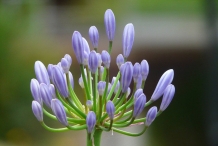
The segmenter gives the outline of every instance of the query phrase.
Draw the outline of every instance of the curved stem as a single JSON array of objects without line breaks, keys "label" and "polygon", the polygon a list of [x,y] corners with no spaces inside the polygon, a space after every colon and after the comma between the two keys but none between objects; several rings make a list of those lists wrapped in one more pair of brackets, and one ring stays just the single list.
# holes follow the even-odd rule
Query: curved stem
[{"label": "curved stem", "polygon": [[129,136],[133,136],[133,137],[142,135],[147,129],[148,127],[145,126],[143,130],[139,133],[132,133],[121,130],[116,128],[112,128],[112,130],[116,131],[115,132]]},{"label": "curved stem", "polygon": [[47,130],[53,132],[62,132],[70,130],[67,128],[59,128],[55,129],[57,128],[52,128],[48,126],[43,122],[40,122],[43,127]]}]

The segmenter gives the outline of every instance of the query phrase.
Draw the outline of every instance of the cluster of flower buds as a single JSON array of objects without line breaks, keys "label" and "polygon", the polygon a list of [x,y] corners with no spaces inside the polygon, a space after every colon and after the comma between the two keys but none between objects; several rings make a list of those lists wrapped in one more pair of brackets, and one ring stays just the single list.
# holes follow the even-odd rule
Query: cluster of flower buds
[{"label": "cluster of flower buds", "polygon": [[[112,77],[112,81],[110,82],[109,70],[111,61],[110,55],[115,34],[116,25],[114,13],[109,9],[105,11],[104,20],[106,32],[109,42],[109,47],[108,51],[104,50],[100,53],[98,53],[99,34],[97,29],[95,26],[91,26],[89,30],[89,35],[93,50],[90,50],[89,44],[78,31],[74,31],[72,38],[72,46],[77,60],[80,66],[81,76],[79,79],[79,84],[84,92],[84,96],[78,97],[74,89],[74,81],[72,73],[69,71],[72,63],[72,58],[67,54],[62,58],[58,64],[48,64],[47,70],[42,62],[36,60],[34,70],[35,68],[36,79],[32,79],[30,85],[32,95],[34,99],[32,103],[32,109],[35,116],[40,123],[47,129],[51,131],[81,130],[86,129],[88,134],[91,136],[95,130],[109,131],[111,130],[125,135],[136,136],[143,134],[147,128],[151,125],[155,118],[161,114],[169,105],[175,93],[175,87],[171,84],[174,76],[174,71],[171,69],[167,70],[161,77],[150,99],[149,100],[143,92],[144,87],[149,71],[149,66],[147,61],[143,60],[139,63],[132,64],[128,59],[133,46],[135,31],[132,23],[127,24],[124,29],[122,42],[123,46],[123,53],[117,56],[116,61],[118,68],[118,72],[116,77]],[[64,127],[59,129],[48,127],[43,120],[43,115],[45,115],[52,119],[59,121]],[[132,133],[118,129],[120,128],[131,126],[129,125],[144,125],[141,133]],[[146,107],[147,107],[163,96],[159,110],[156,106],[151,107],[143,118],[138,118]],[[130,86],[133,81],[134,85],[131,91]],[[81,97],[84,97],[84,103],[81,102]]]}]

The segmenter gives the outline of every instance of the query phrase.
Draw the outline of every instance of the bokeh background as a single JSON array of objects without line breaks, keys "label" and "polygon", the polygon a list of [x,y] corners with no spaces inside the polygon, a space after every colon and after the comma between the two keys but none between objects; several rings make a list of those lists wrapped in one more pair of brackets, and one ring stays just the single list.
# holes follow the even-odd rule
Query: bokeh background
[{"label": "bokeh background", "polygon": [[[77,63],[71,47],[71,37],[74,30],[79,30],[86,39],[90,42],[88,38],[88,30],[90,26],[94,25],[98,28],[100,35],[99,50],[107,49],[108,43],[104,27],[103,18],[105,10],[109,8],[115,13],[117,27],[112,56],[111,78],[118,70],[115,64],[115,59],[118,54],[122,52],[122,33],[124,26],[128,23],[133,23],[135,27],[135,42],[129,59],[134,63],[146,59],[150,66],[150,72],[144,90],[149,99],[161,75],[168,69],[173,68],[175,72],[175,77],[173,83],[176,87],[176,95],[168,109],[154,122],[144,135],[137,137],[129,137],[114,133],[108,132],[103,134],[102,146],[109,146],[113,145],[126,146],[218,146],[218,51],[217,20],[217,0],[107,0],[103,1],[99,0],[10,0],[1,0],[0,3],[0,146],[59,146],[63,145],[68,146],[76,146],[85,145],[85,131],[75,132],[71,131],[63,133],[52,133],[44,129],[38,122],[32,113],[31,107],[32,97],[30,91],[30,80],[35,77],[33,66],[36,60],[42,61],[46,66],[50,63],[56,64],[67,53],[73,57],[73,64],[70,70],[73,72],[76,86],[75,91],[80,94],[81,90],[78,86],[77,82],[80,75]],[[47,124],[54,127],[61,127],[60,124],[45,118]],[[141,127],[125,129],[136,132],[140,131]],[[154,104],[159,106],[160,100]]]}]

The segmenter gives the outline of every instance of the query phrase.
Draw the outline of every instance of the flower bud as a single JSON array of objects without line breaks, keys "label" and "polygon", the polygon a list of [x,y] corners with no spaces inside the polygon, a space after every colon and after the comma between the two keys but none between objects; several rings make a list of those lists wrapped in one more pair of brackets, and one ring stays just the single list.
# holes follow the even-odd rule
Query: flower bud
[{"label": "flower bud", "polygon": [[51,108],[51,105],[52,95],[49,89],[49,86],[51,85],[46,85],[45,83],[41,83],[40,86],[39,90],[40,88],[40,95],[43,101],[46,105],[47,106],[50,108]]},{"label": "flower bud", "polygon": [[141,65],[139,63],[135,63],[133,69],[133,77],[135,84],[137,82],[139,77],[141,74]]},{"label": "flower bud", "polygon": [[134,32],[134,27],[132,23],[130,23],[126,25],[123,32],[123,41],[122,39],[123,43],[123,54],[124,58],[128,58],[129,55],[132,49],[133,44],[134,40],[135,30]]},{"label": "flower bud", "polygon": [[113,121],[115,111],[115,107],[112,101],[108,101],[106,105],[106,111],[111,121],[112,119]]},{"label": "flower bud", "polygon": [[86,106],[90,109],[91,109],[93,105],[93,101],[91,100],[87,100],[86,102]]},{"label": "flower bud", "polygon": [[126,97],[127,99],[130,94],[131,92],[131,90],[128,86]]},{"label": "flower bud", "polygon": [[137,98],[136,99],[134,103],[134,107],[133,116],[134,118],[138,116],[138,114],[139,116],[142,111],[143,111],[146,101],[146,96],[143,94],[142,94]]},{"label": "flower bud", "polygon": [[86,121],[87,129],[88,133],[91,133],[93,130],[95,126],[96,122],[96,116],[94,112],[93,111],[89,111],[88,115],[87,113]]},{"label": "flower bud", "polygon": [[95,26],[91,26],[89,30],[89,36],[92,44],[94,48],[98,48],[99,36],[99,34],[97,28]]},{"label": "flower bud", "polygon": [[149,71],[149,66],[147,61],[146,60],[142,60],[141,65],[141,74],[143,82],[145,79],[146,81]]},{"label": "flower bud", "polygon": [[104,72],[104,67],[102,66],[100,66],[100,76],[102,76]]},{"label": "flower bud", "polygon": [[40,95],[39,84],[37,80],[35,79],[31,79],[30,86],[31,92],[34,99],[35,100],[41,104],[42,104],[42,99]]},{"label": "flower bud", "polygon": [[111,9],[107,9],[104,16],[104,22],[106,30],[107,38],[108,36],[109,41],[113,41],[115,33],[116,26],[115,22],[115,18],[114,14]]},{"label": "flower bud", "polygon": [[68,90],[67,85],[66,78],[61,70],[58,66],[54,66],[53,69],[53,77],[54,83],[61,95],[65,97],[68,97]]},{"label": "flower bud", "polygon": [[72,87],[73,89],[74,87],[74,79],[72,74],[69,70],[69,77],[70,83]]},{"label": "flower bud", "polygon": [[44,83],[48,85],[50,84],[50,82],[49,78],[48,73],[45,66],[44,65],[41,61],[36,61],[34,66],[36,77],[39,83]]},{"label": "flower bud", "polygon": [[108,52],[104,50],[103,50],[101,54],[102,61],[105,67],[108,68],[110,67],[111,58]]},{"label": "flower bud", "polygon": [[97,86],[98,92],[100,96],[102,96],[104,92],[106,86],[106,82],[102,81],[100,81]]},{"label": "flower bud", "polygon": [[171,69],[167,70],[161,77],[160,80],[159,80],[154,92],[153,93],[151,97],[151,100],[154,101],[158,99],[159,97],[163,95],[164,91],[168,85],[172,82],[174,75],[174,73],[173,69]]},{"label": "flower bud", "polygon": [[102,61],[101,54],[99,53],[97,53],[98,61],[98,67],[101,67]]},{"label": "flower bud", "polygon": [[42,106],[40,105],[41,104],[36,101],[32,101],[32,110],[34,114],[38,121],[42,122],[43,120],[43,115]]},{"label": "flower bud", "polygon": [[87,52],[88,56],[90,52],[90,48],[89,45],[87,41],[83,36],[82,38],[84,47],[84,51]]},{"label": "flower bud", "polygon": [[52,110],[59,122],[65,126],[68,126],[68,123],[65,110],[63,104],[57,99],[52,99],[51,104],[51,106]]},{"label": "flower bud", "polygon": [[143,76],[139,75],[136,83],[136,89],[137,89],[141,88],[142,84],[142,77]]},{"label": "flower bud", "polygon": [[107,94],[107,97],[110,91],[112,86],[111,83],[108,83],[108,88],[106,96]]},{"label": "flower bud", "polygon": [[70,67],[72,63],[72,59],[70,55],[69,54],[65,54],[64,58],[68,61],[68,63],[69,67]]},{"label": "flower bud", "polygon": [[83,88],[84,88],[84,83],[82,77],[80,77],[78,81],[80,86]]},{"label": "flower bud", "polygon": [[94,50],[90,52],[89,59],[89,63],[88,61],[89,65],[88,63],[90,71],[94,74],[96,73],[98,66],[98,58],[96,53]]},{"label": "flower bud", "polygon": [[54,85],[52,84],[50,84],[49,87],[50,94],[52,95],[52,98],[56,99],[57,98]]},{"label": "flower bud", "polygon": [[80,63],[78,64],[83,64],[84,56],[84,47],[83,40],[81,35],[78,31],[74,31],[72,38],[72,44],[74,52],[78,62]]},{"label": "flower bud", "polygon": [[89,54],[91,53],[88,54],[85,50],[84,52],[84,56],[83,65],[88,66]]},{"label": "flower bud", "polygon": [[66,58],[62,58],[61,61],[61,66],[64,72],[64,73],[68,73],[69,71],[70,66],[69,63]]},{"label": "flower bud", "polygon": [[127,90],[131,83],[132,79],[133,71],[133,67],[131,62],[126,62],[122,68],[121,73],[121,83],[122,91],[123,93],[127,92]]},{"label": "flower bud", "polygon": [[138,88],[134,94],[134,100],[136,100],[142,93],[143,95],[143,89],[140,88],[139,90]]},{"label": "flower bud", "polygon": [[175,93],[175,89],[174,85],[170,84],[169,84],[165,90],[163,96],[160,108],[160,111],[164,111],[169,105],[171,102],[173,98]]},{"label": "flower bud", "polygon": [[146,117],[146,121],[145,124],[147,127],[151,125],[151,123],[155,120],[157,113],[157,108],[158,107],[154,106],[152,107],[151,107],[147,113]]},{"label": "flower bud", "polygon": [[122,54],[119,54],[116,59],[116,63],[119,69],[120,69],[121,65],[124,64],[125,60],[124,62],[124,58]]},{"label": "flower bud", "polygon": [[53,64],[49,64],[47,68],[47,71],[50,79],[53,83],[53,80],[52,69],[54,65]]}]

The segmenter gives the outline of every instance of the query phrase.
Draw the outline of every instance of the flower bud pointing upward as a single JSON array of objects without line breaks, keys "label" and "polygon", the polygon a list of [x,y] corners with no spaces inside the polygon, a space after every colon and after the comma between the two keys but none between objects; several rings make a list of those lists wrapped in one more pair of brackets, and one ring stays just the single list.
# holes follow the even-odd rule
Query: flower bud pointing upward
[{"label": "flower bud pointing upward", "polygon": [[96,116],[94,112],[92,111],[91,111],[87,114],[86,121],[87,129],[88,133],[91,133],[93,130],[95,126],[96,122]]},{"label": "flower bud pointing upward", "polygon": [[98,48],[99,36],[99,34],[97,28],[95,26],[91,26],[89,30],[89,36],[92,44],[94,48]]},{"label": "flower bud pointing upward", "polygon": [[112,101],[108,101],[106,105],[106,111],[111,121],[112,119],[113,121],[115,111],[115,107]]},{"label": "flower bud pointing upward", "polygon": [[173,98],[175,93],[175,89],[174,85],[170,84],[169,84],[165,90],[163,96],[160,108],[160,111],[164,111],[169,105],[171,102]]},{"label": "flower bud pointing upward", "polygon": [[72,44],[74,52],[78,62],[80,63],[78,64],[83,64],[84,56],[84,47],[83,40],[81,35],[78,31],[74,31],[72,38]]},{"label": "flower bud pointing upward", "polygon": [[41,105],[36,101],[32,101],[32,110],[34,114],[38,121],[42,122],[43,120],[43,113]]},{"label": "flower bud pointing upward", "polygon": [[154,107],[150,108],[148,112],[147,112],[145,125],[148,126],[150,126],[153,121],[155,120],[157,113],[157,107],[156,106],[152,106]]},{"label": "flower bud pointing upward", "polygon": [[107,9],[104,16],[104,22],[106,30],[107,38],[108,36],[109,41],[113,41],[115,33],[116,26],[115,22],[115,18],[114,14],[111,9]]}]

